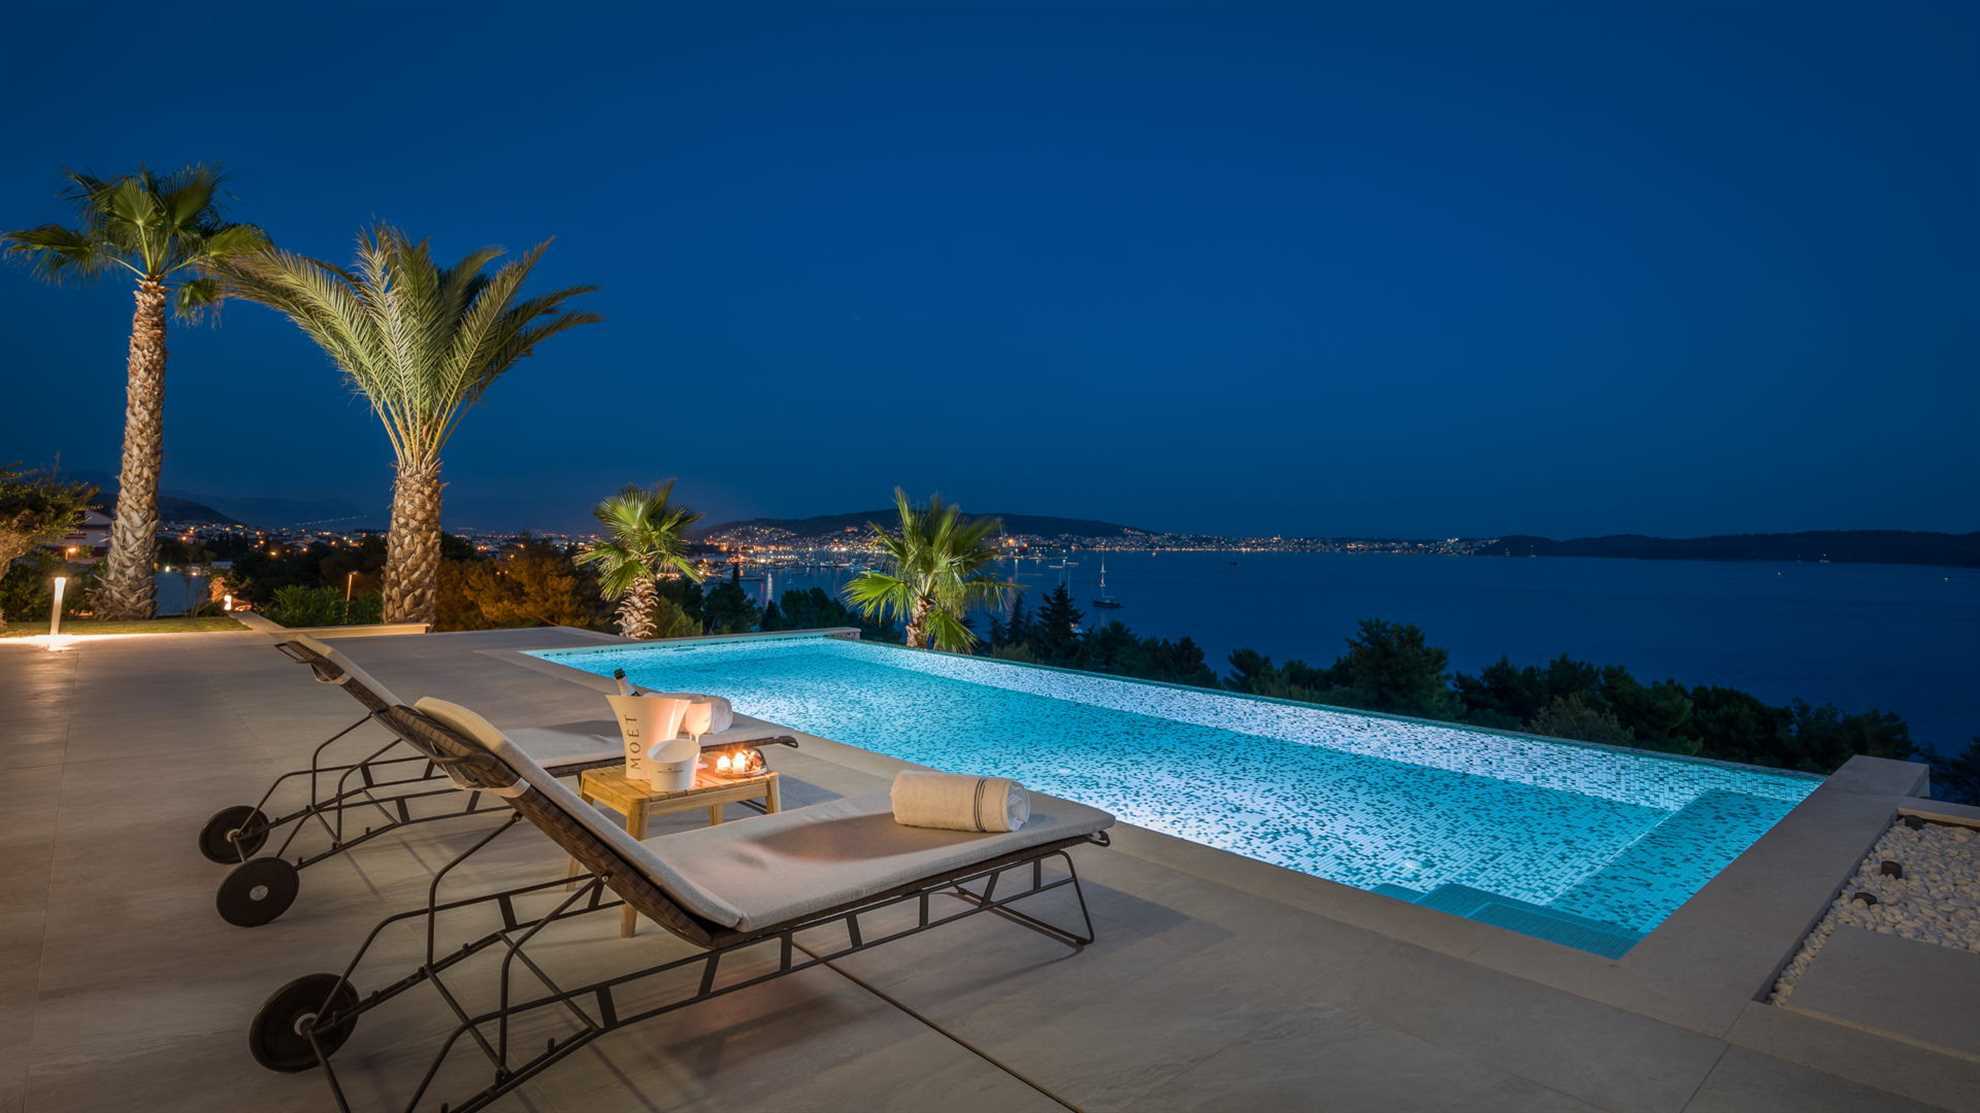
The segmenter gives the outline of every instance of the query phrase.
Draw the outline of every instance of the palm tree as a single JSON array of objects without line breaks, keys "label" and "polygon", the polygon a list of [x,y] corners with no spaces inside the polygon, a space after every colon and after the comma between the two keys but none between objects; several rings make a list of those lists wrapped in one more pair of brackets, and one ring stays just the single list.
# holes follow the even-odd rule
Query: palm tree
[{"label": "palm tree", "polygon": [[436,267],[426,241],[415,243],[393,227],[383,225],[359,233],[355,266],[352,270],[272,248],[209,267],[222,296],[255,302],[282,312],[330,356],[379,417],[396,456],[396,473],[383,583],[385,623],[434,621],[440,548],[442,450],[465,413],[505,371],[547,337],[602,318],[568,310],[563,303],[596,287],[578,286],[517,300],[520,287],[549,244],[547,240],[489,275],[483,270],[504,252],[490,246],[471,253],[451,268]]},{"label": "palm tree", "polygon": [[987,577],[981,570],[997,558],[997,551],[986,539],[1002,529],[998,519],[977,519],[962,524],[958,508],[933,497],[925,508],[912,507],[904,490],[896,487],[895,500],[900,523],[898,531],[890,532],[876,523],[869,523],[874,539],[886,553],[888,571],[867,570],[849,582],[843,590],[844,598],[865,617],[885,619],[898,614],[906,619],[905,645],[922,648],[929,640],[938,649],[966,650],[978,640],[963,622],[969,608],[1000,606],[1020,585]]},{"label": "palm tree", "polygon": [[162,177],[147,170],[112,180],[71,173],[67,199],[75,203],[79,222],[74,228],[54,224],[0,233],[6,254],[28,259],[40,275],[56,283],[70,276],[91,276],[120,266],[136,277],[135,307],[128,347],[125,424],[115,512],[108,554],[94,607],[104,618],[149,619],[154,609],[153,569],[158,525],[158,485],[162,459],[162,414],[166,360],[166,302],[171,294],[180,317],[194,319],[214,300],[213,286],[198,274],[208,264],[268,246],[258,227],[223,221],[215,198],[221,177],[214,169],[196,165]]},{"label": "palm tree", "polygon": [[673,482],[669,481],[649,491],[633,485],[602,501],[593,512],[608,532],[608,539],[587,545],[576,558],[578,564],[600,566],[600,591],[607,600],[622,600],[616,616],[623,637],[644,640],[657,636],[655,615],[659,602],[657,580],[670,570],[697,581],[702,577],[683,553],[685,530],[702,516],[669,504]]}]

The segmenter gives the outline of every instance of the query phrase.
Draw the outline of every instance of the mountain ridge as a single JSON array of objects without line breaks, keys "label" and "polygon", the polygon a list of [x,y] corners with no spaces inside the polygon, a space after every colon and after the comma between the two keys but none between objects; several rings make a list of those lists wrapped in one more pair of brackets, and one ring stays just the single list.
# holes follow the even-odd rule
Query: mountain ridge
[{"label": "mountain ridge", "polygon": [[[893,507],[869,511],[790,518],[758,517],[719,523],[697,531],[698,536],[710,536],[727,531],[746,528],[783,529],[799,536],[817,536],[851,529],[863,533],[869,521],[886,525],[899,519]],[[1100,520],[1025,514],[965,514],[962,519],[994,518],[1002,521],[1005,533],[1044,536],[1117,537],[1151,532],[1134,527]]]},{"label": "mountain ridge", "polygon": [[[1536,556],[1664,560],[1868,563],[1980,567],[1980,533],[1872,529],[1868,530],[1816,530],[1665,537],[1641,534],[1613,534],[1561,539],[1525,534],[1460,539],[1475,544],[1470,555],[1513,557]],[[868,521],[890,524],[895,514],[888,510],[788,518],[758,517],[725,522],[695,532],[701,538],[747,528],[784,530],[798,537],[814,538],[851,530],[863,534]],[[988,514],[1003,521],[1007,533],[1052,537],[1115,538],[1149,534],[1153,531],[1100,520],[1021,514]],[[1421,541],[1407,538],[1287,536],[1288,540],[1323,542]]]},{"label": "mountain ridge", "polygon": [[[317,520],[348,521],[360,518],[375,519],[381,528],[387,516],[382,513],[367,513],[347,499],[332,497],[281,496],[245,496],[199,493],[161,487],[159,497],[161,521],[179,523],[207,523],[223,525],[244,525],[256,528],[285,528]],[[98,501],[105,512],[113,514],[119,486],[115,474],[89,469],[65,470],[62,477],[91,484],[98,489]]]},{"label": "mountain ridge", "polygon": [[[159,518],[162,522],[183,523],[207,523],[223,525],[239,525],[244,524],[207,504],[194,498],[161,490],[158,497]],[[119,488],[115,475],[84,470],[64,472],[61,479],[86,483],[98,489],[94,502],[104,513],[113,517]]]},{"label": "mountain ridge", "polygon": [[1477,556],[1561,556],[1639,559],[1914,564],[1980,568],[1980,532],[1962,534],[1899,530],[1820,530],[1777,533],[1720,534],[1688,538],[1667,538],[1636,534],[1618,534],[1559,540],[1530,535],[1512,535],[1499,538],[1479,550]]}]

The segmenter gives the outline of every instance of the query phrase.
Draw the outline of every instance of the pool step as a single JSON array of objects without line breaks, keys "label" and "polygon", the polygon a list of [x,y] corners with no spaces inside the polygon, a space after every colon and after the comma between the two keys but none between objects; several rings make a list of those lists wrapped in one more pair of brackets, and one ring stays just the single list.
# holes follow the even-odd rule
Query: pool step
[{"label": "pool step", "polygon": [[1696,892],[1785,813],[1788,803],[1734,792],[1705,792],[1645,833],[1605,864],[1551,902],[1551,909],[1610,920],[1640,932],[1649,932],[1673,905],[1672,895]]},{"label": "pool step", "polygon": [[1400,886],[1384,884],[1375,887],[1372,891],[1426,907],[1613,958],[1626,953],[1642,936],[1622,927],[1547,906],[1543,906],[1459,884],[1444,884],[1427,893]]},{"label": "pool step", "polygon": [[1385,883],[1374,886],[1370,891],[1410,903],[1416,903],[1429,894],[1425,891],[1408,888],[1403,886]]}]

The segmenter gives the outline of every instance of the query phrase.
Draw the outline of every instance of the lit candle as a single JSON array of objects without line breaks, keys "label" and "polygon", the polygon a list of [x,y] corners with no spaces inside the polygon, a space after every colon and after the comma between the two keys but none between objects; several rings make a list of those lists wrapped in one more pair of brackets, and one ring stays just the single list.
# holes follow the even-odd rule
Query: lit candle
[{"label": "lit candle", "polygon": [[727,754],[718,756],[716,764],[717,771],[726,773],[730,770],[731,762]]}]

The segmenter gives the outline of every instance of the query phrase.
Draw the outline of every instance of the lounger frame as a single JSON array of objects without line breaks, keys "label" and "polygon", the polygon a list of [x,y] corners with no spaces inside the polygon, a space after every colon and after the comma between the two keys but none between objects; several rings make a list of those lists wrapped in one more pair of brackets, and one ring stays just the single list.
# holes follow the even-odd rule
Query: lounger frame
[{"label": "lounger frame", "polygon": [[[325,764],[324,752],[393,706],[354,677],[347,680],[337,663],[298,641],[284,641],[274,647],[286,657],[309,667],[320,682],[340,684],[367,713],[315,746],[308,768],[288,771],[276,777],[252,809],[259,815],[285,783],[307,777],[309,802],[277,818],[267,820],[251,844],[234,841],[240,865],[260,857],[280,858],[299,871],[406,827],[429,822],[501,814],[502,809],[479,793],[462,793],[452,785],[436,763],[397,735],[353,762]],[[330,841],[324,848],[290,858],[289,851],[310,820],[320,826]],[[561,777],[616,765],[623,759],[616,756],[595,761],[558,764],[551,771]],[[729,740],[709,747],[799,745],[789,734],[742,741]],[[361,822],[375,816],[383,822],[366,822],[361,831],[346,832],[345,813],[363,812]],[[273,852],[262,853],[265,839],[274,832],[287,830]],[[228,905],[227,884],[223,881],[222,903]],[[762,810],[762,804],[746,800],[743,805]],[[253,922],[234,921],[240,926],[259,926]],[[234,888],[260,878],[244,878]],[[335,774],[334,788],[326,779]]]},{"label": "lounger frame", "polygon": [[[357,1018],[417,985],[430,984],[458,1019],[404,1108],[416,1110],[439,1071],[464,1037],[482,1052],[494,1070],[489,1085],[461,1101],[440,1106],[452,1113],[478,1110],[608,1032],[988,912],[1078,950],[1095,941],[1095,930],[1070,850],[1081,845],[1110,846],[1105,830],[1047,842],[916,880],[875,895],[761,928],[738,930],[711,923],[676,903],[607,844],[487,753],[429,717],[401,706],[375,716],[420,750],[435,746],[434,760],[462,785],[500,791],[513,810],[509,819],[436,872],[424,907],[390,915],[373,928],[312,1015],[295,1023],[313,1049],[340,1110],[351,1109],[331,1061]],[[569,988],[560,986],[524,949],[548,924],[628,905],[699,948],[700,952]],[[588,872],[445,902],[438,895],[445,875],[526,818],[584,864]],[[373,943],[391,924],[424,917],[426,924],[424,961],[414,971],[344,1008],[337,1004]],[[471,1014],[442,978],[443,972],[498,944],[502,952],[499,1007]],[[579,1031],[524,1059],[512,1053],[511,1018],[560,1006],[578,1020]],[[697,988],[666,1002],[622,1014],[618,994],[636,982],[699,964]],[[504,925],[443,954],[438,945],[437,915],[491,903],[496,905]],[[1009,906],[1069,886],[1078,903],[1083,931],[1066,929]],[[775,968],[724,982],[720,978],[722,958],[745,949],[773,944],[778,948]],[[860,918],[911,903],[917,909],[913,925],[867,935]],[[548,912],[528,919],[518,914],[516,900],[577,886]],[[836,924],[842,926],[846,943],[827,948],[797,941],[797,935]],[[548,992],[518,1000],[512,989],[518,961]],[[938,915],[930,905],[935,896],[955,896],[964,908]],[[1064,863],[1065,875],[1047,880],[1044,864],[1054,858]],[[343,1035],[328,1043],[320,1033],[341,1030]],[[1002,880],[1013,871],[1022,871],[1015,885]]]},{"label": "lounger frame", "polygon": [[[391,705],[354,678],[341,686],[366,710],[364,715],[315,746],[308,767],[278,774],[252,808],[265,816],[268,803],[291,781],[307,777],[308,799],[300,808],[267,820],[258,833],[262,840],[278,831],[288,831],[271,856],[286,859],[290,848],[309,820],[315,820],[330,840],[327,849],[298,856],[293,863],[300,870],[404,826],[476,813],[481,803],[471,797],[462,808],[416,815],[410,805],[421,800],[458,796],[430,760],[414,751],[388,757],[395,750],[411,750],[397,736],[353,761],[327,764],[323,757],[328,749],[374,719],[373,714]],[[309,667],[320,682],[337,683],[343,680],[343,669],[300,642],[286,640],[273,647],[288,658]],[[347,836],[343,813],[356,809],[376,813],[385,823]],[[236,842],[238,860],[245,863],[261,849],[259,840],[252,850]],[[425,785],[424,791],[392,792],[396,787]]]}]

